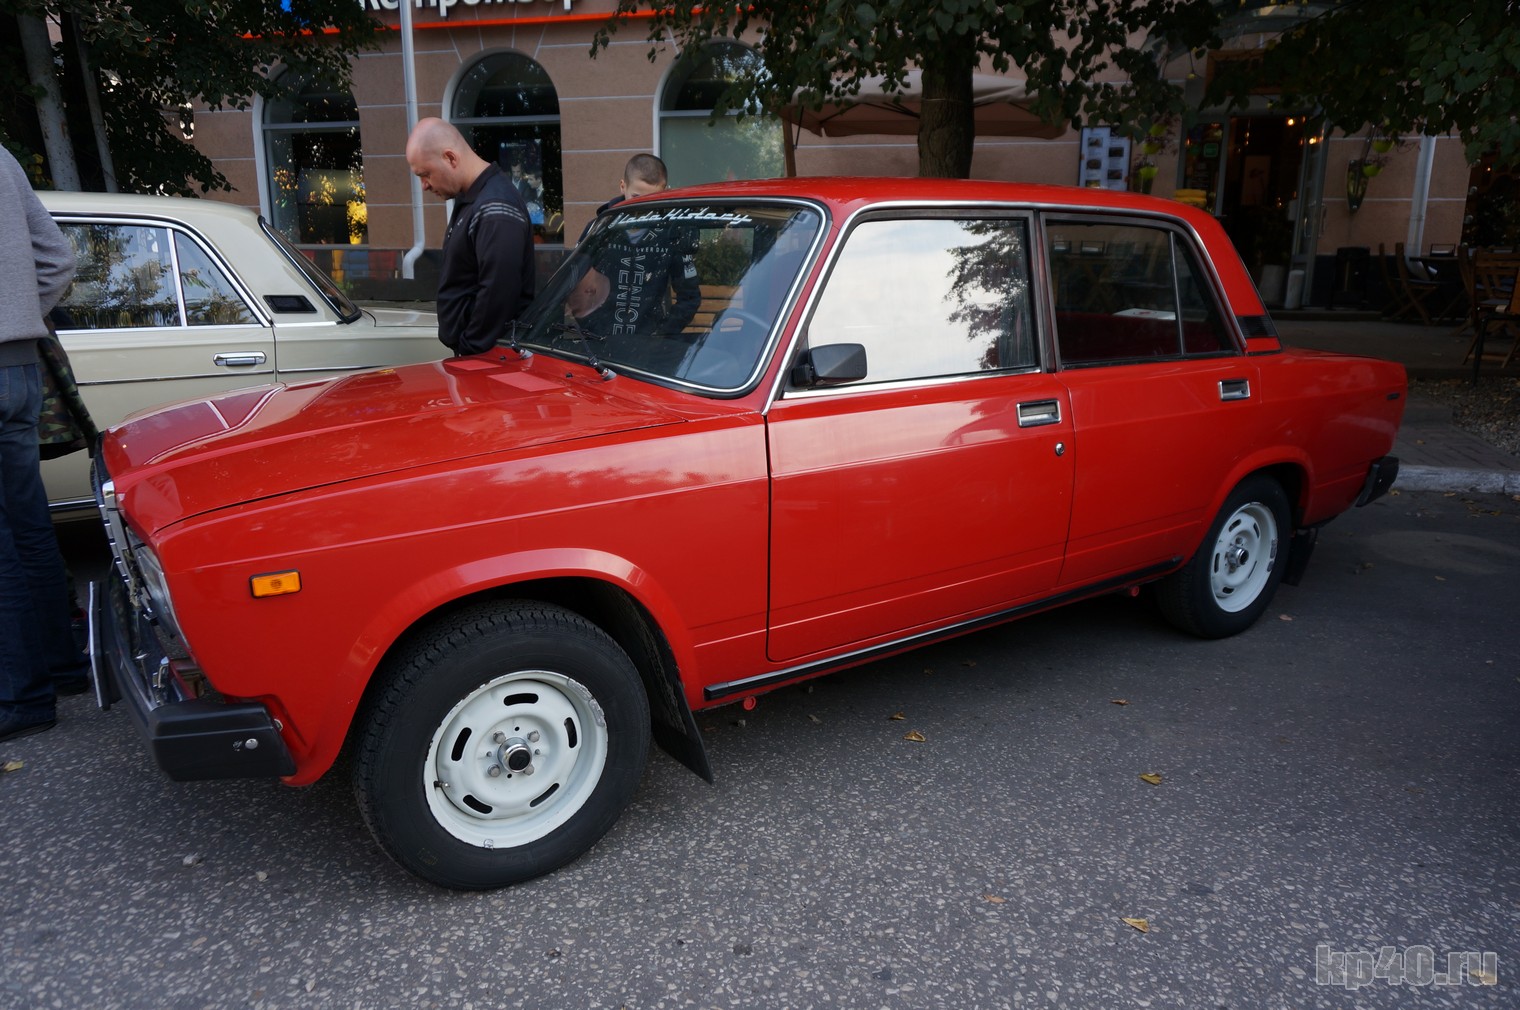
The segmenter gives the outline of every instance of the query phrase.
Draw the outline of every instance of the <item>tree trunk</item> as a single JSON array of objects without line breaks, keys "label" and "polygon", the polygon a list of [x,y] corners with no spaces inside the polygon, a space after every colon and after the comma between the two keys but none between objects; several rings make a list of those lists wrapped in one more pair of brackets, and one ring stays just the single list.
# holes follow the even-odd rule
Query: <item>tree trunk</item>
[{"label": "tree trunk", "polygon": [[45,22],[38,17],[18,15],[16,19],[30,82],[41,92],[36,101],[39,124],[53,184],[57,189],[78,191],[81,187],[67,125],[60,86],[55,75],[51,42]]},{"label": "tree trunk", "polygon": [[977,64],[974,42],[968,37],[945,39],[944,46],[924,61],[922,68],[922,93],[918,143],[921,177],[969,178],[975,137],[974,108],[972,102],[972,82]]},{"label": "tree trunk", "polygon": [[78,24],[77,18],[70,14],[63,14],[64,37],[72,40],[78,75],[88,110],[91,127],[96,143],[103,185],[106,192],[119,192],[95,76],[88,46]]}]

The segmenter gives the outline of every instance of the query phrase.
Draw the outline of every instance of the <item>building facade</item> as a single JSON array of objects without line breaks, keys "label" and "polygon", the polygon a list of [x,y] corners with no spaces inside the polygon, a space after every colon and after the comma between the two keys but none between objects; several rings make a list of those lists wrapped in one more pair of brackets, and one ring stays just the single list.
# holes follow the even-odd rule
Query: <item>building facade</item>
[{"label": "building facade", "polygon": [[[479,153],[513,175],[528,200],[547,270],[617,188],[624,164],[635,152],[655,152],[668,163],[673,184],[797,174],[915,175],[918,157],[913,133],[835,135],[756,116],[710,117],[722,81],[753,54],[742,41],[715,42],[696,59],[678,62],[674,46],[657,47],[652,60],[644,21],[630,20],[594,60],[592,38],[616,5],[610,0],[414,0],[412,42],[418,116],[438,116],[458,125]],[[1145,189],[1204,205],[1223,220],[1271,304],[1322,302],[1346,279],[1336,274],[1338,249],[1419,251],[1460,242],[1470,174],[1460,143],[1452,138],[1427,138],[1375,152],[1368,137],[1344,137],[1264,99],[1250,106],[1136,144],[1107,128],[979,131],[971,173],[978,178]],[[357,0],[390,29],[381,49],[355,58],[351,91],[339,91],[308,81],[294,100],[255,103],[250,110],[197,111],[193,141],[235,187],[212,196],[257,208],[344,283],[362,287],[399,277],[404,252],[416,244],[412,185],[404,154],[408,126],[399,0]],[[427,196],[421,215],[421,245],[436,251],[446,223],[446,206]],[[1208,67],[1190,64],[1176,69],[1179,82],[1198,88]],[[1236,44],[1242,52],[1258,48],[1269,35],[1240,31]],[[1367,161],[1377,162],[1376,176],[1361,173]]]}]

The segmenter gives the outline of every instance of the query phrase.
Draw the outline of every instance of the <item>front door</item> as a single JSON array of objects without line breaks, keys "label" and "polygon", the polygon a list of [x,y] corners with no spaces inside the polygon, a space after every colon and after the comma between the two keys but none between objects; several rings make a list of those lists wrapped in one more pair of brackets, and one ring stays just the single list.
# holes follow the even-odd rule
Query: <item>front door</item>
[{"label": "front door", "polygon": [[933,216],[876,218],[852,229],[815,305],[807,330],[808,345],[863,344],[870,370],[863,381],[832,389],[791,389],[772,406],[768,422],[773,481],[769,656],[781,663],[824,652],[873,645],[989,613],[1049,591],[1059,574],[1071,501],[1072,473],[1064,451],[1072,433],[1068,399],[1057,377],[1039,372],[1033,322],[1028,217],[975,218],[944,211]]}]

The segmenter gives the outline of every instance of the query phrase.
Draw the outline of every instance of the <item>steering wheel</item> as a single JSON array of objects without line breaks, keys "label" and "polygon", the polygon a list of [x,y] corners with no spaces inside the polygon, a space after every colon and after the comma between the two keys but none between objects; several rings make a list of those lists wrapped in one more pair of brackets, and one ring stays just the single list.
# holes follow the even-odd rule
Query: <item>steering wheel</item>
[{"label": "steering wheel", "polygon": [[[679,376],[695,383],[715,385],[731,384],[753,360],[753,351],[758,349],[758,342],[736,348],[741,335],[753,328],[761,341],[770,330],[771,322],[750,311],[738,308],[728,308],[722,312],[711,330],[695,343],[687,356]],[[732,328],[724,325],[737,320],[741,325]]]}]

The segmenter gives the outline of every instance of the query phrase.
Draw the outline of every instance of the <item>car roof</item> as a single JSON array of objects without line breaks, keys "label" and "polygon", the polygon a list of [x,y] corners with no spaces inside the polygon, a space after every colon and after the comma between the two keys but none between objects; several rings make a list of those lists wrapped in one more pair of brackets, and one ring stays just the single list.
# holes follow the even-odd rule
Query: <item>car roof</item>
[{"label": "car roof", "polygon": [[1192,219],[1196,211],[1176,201],[1134,193],[1095,188],[975,179],[828,176],[780,178],[704,184],[666,191],[660,197],[782,197],[803,198],[838,206],[902,201],[1000,203],[1081,209],[1108,209],[1160,213]]},{"label": "car roof", "polygon": [[52,213],[108,214],[113,213],[171,218],[189,222],[237,220],[246,225],[257,219],[257,211],[243,206],[212,199],[187,197],[110,193],[44,190],[37,193],[44,206]]}]

